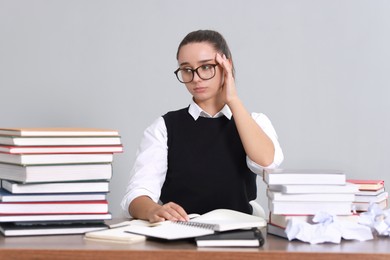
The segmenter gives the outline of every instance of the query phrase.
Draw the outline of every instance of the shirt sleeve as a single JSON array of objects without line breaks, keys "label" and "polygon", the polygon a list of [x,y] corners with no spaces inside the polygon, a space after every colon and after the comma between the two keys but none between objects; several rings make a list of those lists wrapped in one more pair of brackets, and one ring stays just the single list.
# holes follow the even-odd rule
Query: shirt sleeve
[{"label": "shirt sleeve", "polygon": [[131,217],[128,211],[129,206],[133,199],[144,195],[150,197],[153,201],[158,202],[160,195],[162,186],[164,182],[167,170],[167,131],[164,119],[160,116],[157,120],[145,130],[139,148],[138,148],[134,165],[131,171],[130,179],[126,191],[125,195],[121,201],[121,205],[123,212],[127,217]]},{"label": "shirt sleeve", "polygon": [[263,169],[269,169],[278,168],[282,162],[283,162],[284,158],[283,152],[280,146],[276,132],[271,122],[267,116],[261,113],[252,113],[251,116],[267,135],[270,138],[274,145],[275,150],[274,159],[273,163],[272,163],[268,166],[262,166],[254,162],[247,156],[247,164],[250,170],[255,173],[258,174],[262,175]]}]

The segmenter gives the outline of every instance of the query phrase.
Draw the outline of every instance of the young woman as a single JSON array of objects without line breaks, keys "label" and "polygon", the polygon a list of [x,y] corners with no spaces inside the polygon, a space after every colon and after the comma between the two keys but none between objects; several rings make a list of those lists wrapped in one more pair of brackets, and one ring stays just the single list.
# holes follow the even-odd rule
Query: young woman
[{"label": "young woman", "polygon": [[278,142],[276,133],[269,119],[262,113],[249,113],[244,106],[237,94],[234,77],[234,68],[231,53],[223,36],[217,32],[208,30],[200,30],[189,33],[181,42],[177,52],[178,68],[175,72],[177,79],[184,84],[193,97],[189,107],[169,112],[155,121],[145,132],[137,154],[132,176],[121,204],[126,213],[132,217],[157,222],[167,220],[188,220],[188,213],[202,214],[217,208],[227,208],[251,214],[252,210],[249,202],[257,196],[256,177],[265,168],[276,168],[283,160],[283,154]]}]

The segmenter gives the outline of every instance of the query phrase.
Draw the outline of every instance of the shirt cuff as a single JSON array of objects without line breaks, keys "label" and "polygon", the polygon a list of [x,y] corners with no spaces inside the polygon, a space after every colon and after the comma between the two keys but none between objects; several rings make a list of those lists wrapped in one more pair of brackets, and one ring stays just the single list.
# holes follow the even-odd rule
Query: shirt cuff
[{"label": "shirt cuff", "polygon": [[150,197],[153,201],[157,203],[158,199],[154,198],[155,196],[153,193],[145,189],[138,189],[130,192],[122,199],[121,204],[122,212],[124,216],[128,218],[132,218],[132,217],[129,212],[129,206],[134,199],[141,196],[146,196]]},{"label": "shirt cuff", "polygon": [[271,164],[265,167],[266,166],[262,166],[254,162],[247,156],[246,159],[248,168],[253,172],[261,176],[262,176],[264,168],[265,169],[274,169],[279,167],[279,164],[278,164],[274,162]]}]

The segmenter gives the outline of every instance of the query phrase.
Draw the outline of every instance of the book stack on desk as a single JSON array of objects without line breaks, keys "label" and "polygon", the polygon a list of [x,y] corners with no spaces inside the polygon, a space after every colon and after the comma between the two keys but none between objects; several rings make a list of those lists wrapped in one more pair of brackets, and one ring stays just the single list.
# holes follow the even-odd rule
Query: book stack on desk
[{"label": "book stack on desk", "polygon": [[361,212],[367,211],[371,203],[378,204],[379,208],[383,209],[387,208],[388,204],[388,193],[385,189],[384,180],[370,180],[352,179],[348,179],[346,182],[351,183],[358,185],[359,190],[356,194],[355,199],[353,203],[353,207],[356,211]]},{"label": "book stack on desk", "polygon": [[6,236],[65,234],[78,234],[106,228],[104,221],[112,218],[108,208],[107,194],[109,190],[109,182],[112,176],[112,165],[114,153],[122,152],[123,148],[118,132],[114,130],[87,128],[0,128],[0,177],[1,181],[0,198],[0,231]]},{"label": "book stack on desk", "polygon": [[288,221],[295,218],[312,224],[312,219],[315,214],[321,211],[334,215],[341,219],[348,220],[357,221],[358,216],[352,212],[353,202],[355,199],[355,195],[359,190],[357,185],[346,182],[346,176],[343,172],[334,170],[316,170],[302,169],[298,170],[278,169],[273,170],[268,170],[264,171],[263,176],[264,181],[267,185],[267,194],[270,212],[268,228],[268,233],[281,236],[285,236],[284,228],[286,228]]}]

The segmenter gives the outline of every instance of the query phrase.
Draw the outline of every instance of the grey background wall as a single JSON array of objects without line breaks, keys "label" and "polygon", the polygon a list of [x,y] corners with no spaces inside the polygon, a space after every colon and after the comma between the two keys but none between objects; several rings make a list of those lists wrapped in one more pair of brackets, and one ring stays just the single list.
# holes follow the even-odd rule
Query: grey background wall
[{"label": "grey background wall", "polygon": [[[390,0],[341,0],[245,1],[221,0],[216,1],[146,0],[140,1],[66,0],[0,0],[0,127],[27,126],[70,126],[114,128],[121,132],[125,153],[116,155],[114,165],[114,176],[111,182],[110,209],[115,216],[120,216],[119,203],[124,192],[142,133],[149,124],[165,112],[189,105],[190,97],[186,90],[175,78],[173,72],[177,66],[175,56],[177,45],[189,31],[207,28],[220,31],[230,43],[236,65],[238,92],[249,110],[268,114],[276,129],[285,155],[284,168],[331,168],[344,170],[349,178],[383,179],[390,184],[388,165],[390,146]],[[266,207],[265,186],[259,178],[259,202]]]}]

